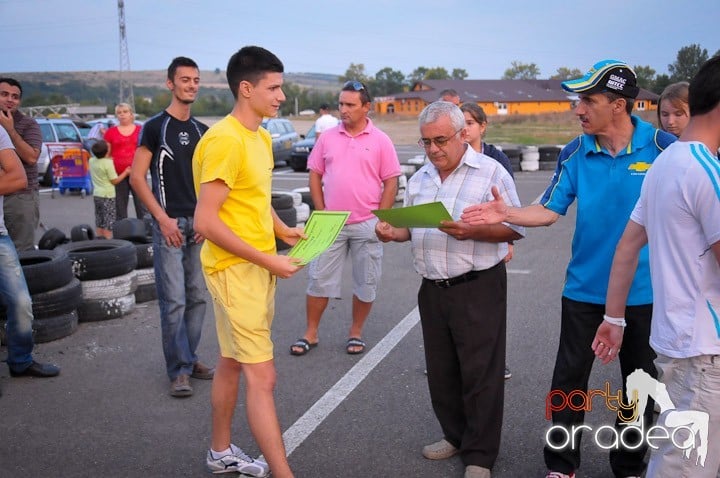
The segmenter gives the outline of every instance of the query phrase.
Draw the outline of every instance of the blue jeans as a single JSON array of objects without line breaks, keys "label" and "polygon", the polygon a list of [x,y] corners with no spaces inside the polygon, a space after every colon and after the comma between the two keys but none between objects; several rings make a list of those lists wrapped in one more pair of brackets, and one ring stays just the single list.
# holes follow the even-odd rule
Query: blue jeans
[{"label": "blue jeans", "polygon": [[167,373],[171,380],[182,374],[190,375],[197,360],[196,350],[200,340],[203,322],[206,309],[206,289],[200,259],[201,244],[194,243],[193,217],[177,217],[179,230],[185,235],[184,244],[179,248],[168,246],[156,221],[153,222],[153,245],[155,280],[160,310],[163,349],[166,362]]},{"label": "blue jeans", "polygon": [[15,372],[23,372],[32,362],[33,337],[32,324],[33,318],[31,297],[22,270],[14,244],[8,235],[0,234],[0,301],[7,307],[7,322],[6,326],[8,355],[7,362],[11,370]]}]

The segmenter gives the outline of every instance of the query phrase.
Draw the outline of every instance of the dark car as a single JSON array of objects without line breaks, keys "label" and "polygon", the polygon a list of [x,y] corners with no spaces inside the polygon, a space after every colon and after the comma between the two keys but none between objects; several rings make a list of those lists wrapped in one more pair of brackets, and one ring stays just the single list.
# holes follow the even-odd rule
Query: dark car
[{"label": "dark car", "polygon": [[292,147],[292,150],[290,158],[287,163],[294,171],[299,172],[307,171],[307,159],[314,146],[316,140],[315,125],[313,125],[303,139],[294,143]]},{"label": "dark car", "polygon": [[286,164],[290,158],[293,144],[300,137],[289,120],[281,118],[267,118],[262,121],[261,126],[267,130],[270,134],[272,139],[272,145],[274,160],[274,164]]}]

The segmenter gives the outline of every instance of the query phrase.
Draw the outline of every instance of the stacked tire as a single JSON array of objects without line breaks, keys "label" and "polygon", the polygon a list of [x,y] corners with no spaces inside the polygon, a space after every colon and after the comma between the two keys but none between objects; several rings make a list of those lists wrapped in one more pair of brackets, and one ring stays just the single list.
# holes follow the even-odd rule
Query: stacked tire
[{"label": "stacked tire", "polygon": [[133,218],[126,218],[116,222],[113,227],[113,235],[115,239],[127,240],[133,243],[136,251],[136,267],[135,271],[137,286],[135,293],[135,303],[143,303],[157,299],[157,291],[155,283],[155,276],[153,259],[152,226],[152,222]]},{"label": "stacked tire", "polygon": [[[292,193],[277,192],[273,192],[271,198],[271,204],[279,218],[281,220],[289,227],[297,227],[297,213],[294,204],[295,200]],[[289,249],[291,246],[276,238],[276,246],[278,251]],[[300,193],[295,193],[296,195],[301,197]]]},{"label": "stacked tire", "polygon": [[557,146],[542,146],[538,148],[539,152],[539,170],[555,170],[557,165],[557,161],[561,148]]},{"label": "stacked tire", "polygon": [[521,170],[521,149],[517,147],[507,147],[502,149],[503,153],[505,153],[509,160],[512,168],[513,172],[517,172]]},{"label": "stacked tire", "polygon": [[137,255],[135,246],[129,241],[113,239],[103,240],[82,240],[61,245],[56,248],[66,252],[72,263],[72,272],[80,282],[82,293],[82,302],[77,308],[79,322],[85,322],[106,320],[120,317],[130,312],[135,306],[135,292],[137,285],[135,270],[137,263]]},{"label": "stacked tire", "polygon": [[521,161],[520,166],[523,171],[535,171],[539,170],[539,152],[537,146],[524,146],[521,150]]},{"label": "stacked tire", "polygon": [[[32,301],[34,341],[40,344],[68,336],[77,330],[79,320],[77,309],[82,301],[82,291],[80,281],[74,277],[71,260],[66,252],[54,250],[32,250],[23,251],[18,254],[22,268]],[[4,330],[6,317],[6,312],[3,308],[0,312],[0,319]]]}]

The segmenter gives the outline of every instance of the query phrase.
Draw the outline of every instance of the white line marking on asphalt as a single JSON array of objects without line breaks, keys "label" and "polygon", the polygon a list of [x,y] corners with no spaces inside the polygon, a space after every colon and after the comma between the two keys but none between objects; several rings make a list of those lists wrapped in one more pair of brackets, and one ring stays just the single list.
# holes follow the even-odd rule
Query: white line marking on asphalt
[{"label": "white line marking on asphalt", "polygon": [[361,360],[356,364],[283,434],[287,456],[290,456],[293,452],[347,397],[392,350],[419,321],[419,315],[418,308],[416,307],[395,326],[377,345],[367,352]]},{"label": "white line marking on asphalt", "polygon": [[532,273],[532,271],[527,269],[507,269],[506,273],[507,272],[509,274],[519,274],[528,275]]}]

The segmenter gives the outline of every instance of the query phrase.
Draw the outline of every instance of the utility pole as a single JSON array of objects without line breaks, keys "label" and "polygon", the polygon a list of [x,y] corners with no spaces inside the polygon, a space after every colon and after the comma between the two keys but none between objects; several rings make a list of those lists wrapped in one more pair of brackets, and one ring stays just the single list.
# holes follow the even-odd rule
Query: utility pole
[{"label": "utility pole", "polygon": [[130,63],[127,42],[124,6],[124,0],[118,0],[119,32],[120,63],[119,76],[119,103],[124,102],[130,104],[134,112],[135,109],[134,98],[132,83],[123,73],[130,73]]}]

